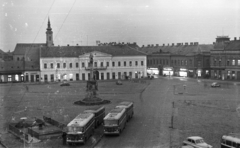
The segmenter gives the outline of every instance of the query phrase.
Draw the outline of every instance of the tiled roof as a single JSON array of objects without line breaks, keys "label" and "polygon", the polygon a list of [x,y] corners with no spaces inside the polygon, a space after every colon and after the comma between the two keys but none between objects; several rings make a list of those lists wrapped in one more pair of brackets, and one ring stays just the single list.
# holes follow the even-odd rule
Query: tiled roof
[{"label": "tiled roof", "polygon": [[226,44],[225,50],[231,50],[235,51],[236,50],[240,51],[240,40],[235,40],[231,41],[227,43]]},{"label": "tiled roof", "polygon": [[30,60],[34,61],[39,60],[39,49],[40,47],[44,47],[47,45],[43,43],[29,43],[31,44],[25,43],[18,43],[15,48],[14,52],[12,53],[15,55],[25,55],[26,59],[26,60]]},{"label": "tiled roof", "polygon": [[146,54],[135,49],[126,45],[122,45],[124,46],[60,46],[48,47],[42,48],[41,53],[41,57],[78,57],[79,55],[83,55],[83,54],[95,51],[97,51],[109,54],[113,56],[137,56],[141,55],[145,56]]},{"label": "tiled roof", "polygon": [[169,46],[165,46],[149,47],[144,47],[137,49],[148,54],[151,54],[155,52],[160,52],[160,48],[162,52],[162,53],[166,53],[169,52],[170,54],[183,55],[192,55],[205,52],[209,52],[213,49],[213,45],[211,44],[203,44],[199,45],[185,45]]},{"label": "tiled roof", "polygon": [[13,59],[13,53],[11,52],[5,52],[0,49],[0,57],[1,61],[9,61]]}]

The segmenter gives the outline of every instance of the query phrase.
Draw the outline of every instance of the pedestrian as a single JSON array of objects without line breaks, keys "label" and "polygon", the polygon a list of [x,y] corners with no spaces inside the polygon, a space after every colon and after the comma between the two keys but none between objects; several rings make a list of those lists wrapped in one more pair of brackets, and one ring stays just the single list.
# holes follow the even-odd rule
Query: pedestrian
[{"label": "pedestrian", "polygon": [[62,135],[62,139],[63,145],[66,145],[66,132],[63,132]]}]

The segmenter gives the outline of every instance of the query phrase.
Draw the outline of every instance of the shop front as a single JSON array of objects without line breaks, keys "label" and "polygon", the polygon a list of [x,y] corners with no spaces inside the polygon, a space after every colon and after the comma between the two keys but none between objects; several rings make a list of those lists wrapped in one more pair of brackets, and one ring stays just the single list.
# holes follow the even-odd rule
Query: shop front
[{"label": "shop front", "polygon": [[194,77],[194,70],[193,69],[189,69],[188,72],[188,77]]},{"label": "shop front", "polygon": [[147,70],[147,74],[150,75],[159,75],[159,69],[157,68],[148,68]]},{"label": "shop front", "polygon": [[187,77],[189,75],[187,74],[188,72],[187,73],[188,70],[184,68],[180,68],[179,72],[179,76],[182,77]]},{"label": "shop front", "polygon": [[173,74],[173,68],[171,67],[164,67],[163,70],[163,75],[166,76],[172,76]]}]

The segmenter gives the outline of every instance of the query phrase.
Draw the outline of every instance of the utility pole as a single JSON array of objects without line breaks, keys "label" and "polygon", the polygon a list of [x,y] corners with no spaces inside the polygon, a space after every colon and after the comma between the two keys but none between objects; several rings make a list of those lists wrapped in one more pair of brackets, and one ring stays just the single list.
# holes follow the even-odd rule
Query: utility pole
[{"label": "utility pole", "polygon": [[174,122],[173,124],[174,120],[174,111],[175,107],[174,106],[174,102],[172,102],[172,113],[171,120],[171,124],[170,128],[172,128],[173,130],[174,126]]},{"label": "utility pole", "polygon": [[169,144],[170,142],[169,147],[172,148],[172,131],[174,127],[173,127],[174,113],[174,102],[172,102],[172,109],[171,122],[170,130],[169,137],[170,135],[169,140]]}]

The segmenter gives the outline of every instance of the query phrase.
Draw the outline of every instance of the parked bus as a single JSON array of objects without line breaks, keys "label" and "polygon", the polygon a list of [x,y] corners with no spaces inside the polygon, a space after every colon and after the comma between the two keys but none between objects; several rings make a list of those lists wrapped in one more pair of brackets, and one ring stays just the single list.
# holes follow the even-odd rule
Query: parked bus
[{"label": "parked bus", "polygon": [[101,124],[103,123],[103,119],[105,116],[105,107],[103,106],[99,107],[94,107],[86,109],[84,112],[91,113],[93,113],[95,117],[95,128],[96,128]]},{"label": "parked bus", "polygon": [[240,148],[240,134],[235,134],[234,133],[227,135],[223,135],[221,139],[221,148]]},{"label": "parked bus", "polygon": [[87,139],[92,135],[93,135],[94,130],[95,122],[94,114],[92,113],[81,113],[73,119],[67,126],[66,139],[67,144],[80,143],[86,143]]},{"label": "parked bus", "polygon": [[127,113],[127,121],[128,121],[132,118],[134,113],[133,108],[133,102],[131,102],[125,101],[120,103],[115,107],[118,108],[125,108]]},{"label": "parked bus", "polygon": [[112,110],[105,116],[104,121],[104,132],[105,136],[107,134],[116,134],[120,135],[124,128],[125,128],[126,124],[126,115],[127,117],[126,113],[126,109],[124,108],[115,108]]}]

